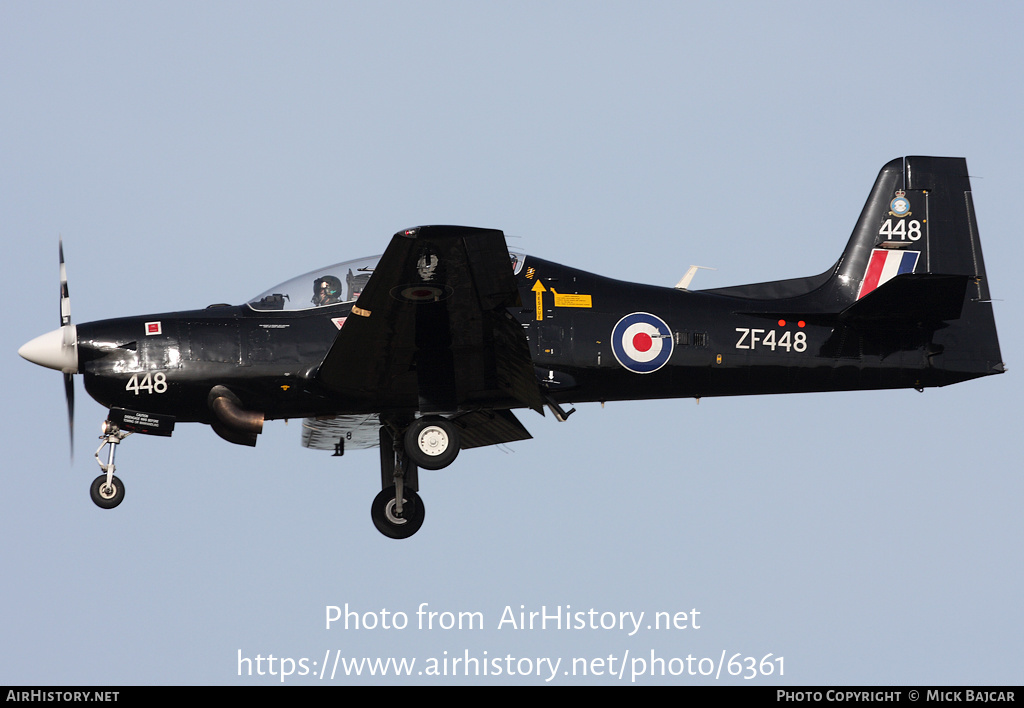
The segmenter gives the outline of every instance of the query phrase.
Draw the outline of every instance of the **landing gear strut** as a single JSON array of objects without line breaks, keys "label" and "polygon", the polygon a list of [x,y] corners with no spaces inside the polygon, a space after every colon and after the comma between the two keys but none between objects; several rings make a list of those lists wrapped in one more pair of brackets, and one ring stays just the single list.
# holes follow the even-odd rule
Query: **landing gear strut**
[{"label": "landing gear strut", "polygon": [[417,493],[418,483],[418,466],[406,455],[401,426],[393,426],[383,422],[380,431],[381,472],[382,490],[376,497],[371,506],[371,517],[376,528],[388,538],[403,539],[412,536],[422,525],[425,515],[424,504]]},{"label": "landing gear strut", "polygon": [[[125,488],[120,479],[113,474],[115,470],[114,460],[116,451],[116,446],[132,432],[119,430],[117,425],[108,420],[103,425],[102,443],[94,455],[103,473],[93,481],[90,487],[90,494],[94,503],[102,509],[113,509],[124,500]],[[100,458],[100,452],[109,444],[109,450],[106,464]]]}]

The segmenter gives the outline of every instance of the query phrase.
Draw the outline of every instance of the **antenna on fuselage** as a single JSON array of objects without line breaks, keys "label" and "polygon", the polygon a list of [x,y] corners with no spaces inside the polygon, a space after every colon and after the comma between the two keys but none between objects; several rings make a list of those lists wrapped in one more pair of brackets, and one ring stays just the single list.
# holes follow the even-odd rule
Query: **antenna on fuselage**
[{"label": "antenna on fuselage", "polygon": [[691,265],[679,282],[674,287],[675,289],[688,290],[691,283],[698,269],[717,270],[716,268],[695,265]]}]

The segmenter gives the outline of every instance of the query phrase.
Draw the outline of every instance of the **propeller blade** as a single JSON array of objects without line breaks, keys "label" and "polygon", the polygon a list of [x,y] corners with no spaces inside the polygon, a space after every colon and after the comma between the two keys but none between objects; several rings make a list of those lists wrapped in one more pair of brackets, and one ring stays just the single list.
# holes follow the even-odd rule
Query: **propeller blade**
[{"label": "propeller blade", "polygon": [[[62,237],[59,237],[60,304],[62,339],[62,345],[64,349],[75,346],[76,333],[75,328],[71,325],[70,300],[66,268],[63,250]],[[71,461],[73,462],[74,448],[74,386],[73,375],[69,373],[64,373],[65,393],[68,411],[69,436]]]},{"label": "propeller blade", "polygon": [[[70,313],[70,301],[66,269],[63,251],[62,238],[59,238],[59,245],[60,283],[60,296],[61,326],[64,327],[70,324],[71,320]],[[71,345],[66,340],[64,345]]]},{"label": "propeller blade", "polygon": [[74,452],[74,383],[72,374],[64,374],[65,391],[68,413],[69,435],[71,461],[73,464]]}]

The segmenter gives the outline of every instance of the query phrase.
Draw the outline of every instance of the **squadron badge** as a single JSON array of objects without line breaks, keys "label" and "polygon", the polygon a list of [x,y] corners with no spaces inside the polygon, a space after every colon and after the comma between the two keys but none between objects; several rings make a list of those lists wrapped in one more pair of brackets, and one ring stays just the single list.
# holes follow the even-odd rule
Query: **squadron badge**
[{"label": "squadron badge", "polygon": [[905,196],[904,190],[896,190],[894,199],[890,203],[890,215],[900,218],[910,215],[910,202]]}]

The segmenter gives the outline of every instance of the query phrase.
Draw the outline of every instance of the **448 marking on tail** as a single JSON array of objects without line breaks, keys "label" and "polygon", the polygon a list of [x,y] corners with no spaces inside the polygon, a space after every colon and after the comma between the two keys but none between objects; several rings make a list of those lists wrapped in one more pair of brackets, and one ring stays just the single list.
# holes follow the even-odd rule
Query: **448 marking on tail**
[{"label": "448 marking on tail", "polygon": [[908,240],[915,241],[920,239],[922,235],[922,223],[917,220],[912,220],[908,222],[898,219],[894,223],[892,219],[886,219],[882,224],[879,230],[879,235],[887,238],[887,240],[896,240],[897,236],[900,241]]}]

